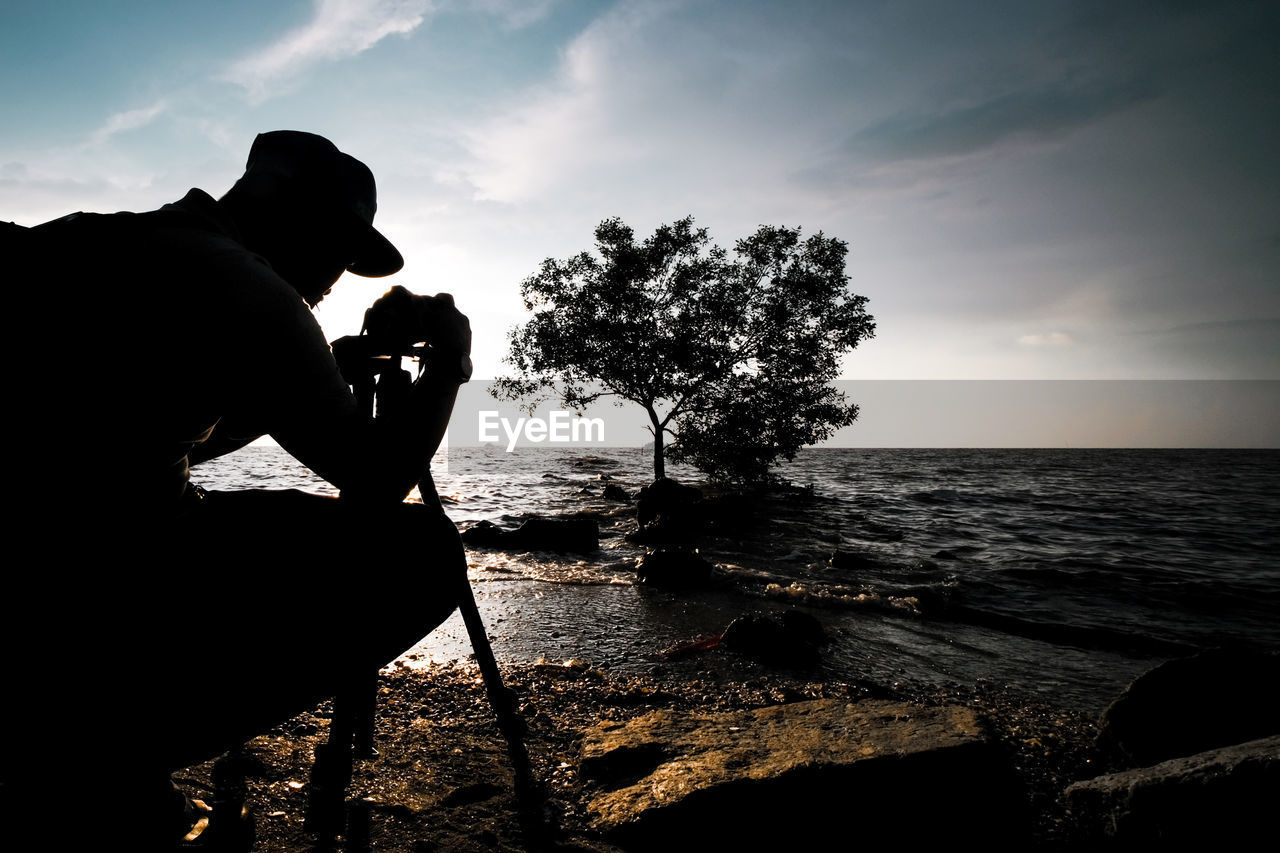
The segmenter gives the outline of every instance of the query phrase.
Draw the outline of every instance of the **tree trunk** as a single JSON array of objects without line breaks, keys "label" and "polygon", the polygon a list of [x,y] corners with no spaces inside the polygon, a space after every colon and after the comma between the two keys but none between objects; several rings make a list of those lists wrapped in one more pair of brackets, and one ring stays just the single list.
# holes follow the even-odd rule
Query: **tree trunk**
[{"label": "tree trunk", "polygon": [[653,427],[654,443],[654,474],[655,480],[663,478],[665,474],[665,468],[663,450],[663,443],[664,431],[654,410],[649,407],[648,412]]}]

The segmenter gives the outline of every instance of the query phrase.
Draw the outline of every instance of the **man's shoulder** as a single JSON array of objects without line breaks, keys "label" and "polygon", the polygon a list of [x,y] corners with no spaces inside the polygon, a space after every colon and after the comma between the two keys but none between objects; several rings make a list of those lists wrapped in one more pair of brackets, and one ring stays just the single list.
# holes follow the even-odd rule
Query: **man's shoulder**
[{"label": "man's shoulder", "polygon": [[24,237],[37,263],[44,262],[53,276],[76,274],[82,267],[126,269],[135,280],[154,274],[180,273],[191,275],[215,268],[235,267],[243,274],[258,276],[271,267],[244,245],[235,223],[208,194],[195,188],[179,200],[152,211],[104,213],[75,212],[24,230]]},{"label": "man's shoulder", "polygon": [[95,306],[96,317],[153,328],[180,322],[195,332],[225,335],[236,329],[249,333],[270,328],[299,328],[315,323],[300,296],[265,259],[245,246],[234,223],[217,202],[201,190],[193,190],[180,200],[149,212],[74,213],[23,231],[13,239],[25,241],[19,266],[30,267],[29,276],[44,281],[48,287],[34,289],[39,302]]},{"label": "man's shoulder", "polygon": [[138,215],[141,226],[150,232],[150,241],[173,271],[188,283],[198,286],[202,298],[211,303],[230,301],[231,310],[249,312],[251,316],[284,312],[292,316],[309,313],[297,292],[275,271],[267,260],[246,246],[234,221],[220,204],[202,190],[194,189],[181,199],[152,212]]}]

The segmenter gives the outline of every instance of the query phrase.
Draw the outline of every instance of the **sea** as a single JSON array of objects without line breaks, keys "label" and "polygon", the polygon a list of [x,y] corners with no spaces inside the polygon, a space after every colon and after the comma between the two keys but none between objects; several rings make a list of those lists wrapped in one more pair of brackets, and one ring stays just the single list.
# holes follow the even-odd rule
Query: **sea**
[{"label": "sea", "polygon": [[[723,653],[676,654],[692,641],[720,634],[739,615],[797,609],[816,617],[830,639],[809,678],[932,688],[992,686],[1073,710],[1100,711],[1134,677],[1164,660],[1218,646],[1280,651],[1280,450],[958,449],[805,449],[775,472],[789,485],[763,501],[743,523],[700,543],[700,554],[717,568],[708,588],[664,590],[638,583],[634,564],[646,549],[623,538],[635,526],[633,506],[603,496],[604,485],[614,483],[633,494],[653,479],[651,451],[636,448],[526,447],[448,447],[433,460],[433,477],[448,514],[463,529],[484,519],[511,528],[530,515],[592,514],[600,522],[600,550],[587,554],[469,550],[469,576],[499,662],[575,661],[621,672],[692,672],[749,676],[765,664]],[[325,494],[333,489],[274,445],[262,443],[194,469],[192,479],[208,489],[295,488]],[[408,653],[414,664],[466,659],[471,647],[456,615]],[[682,482],[705,486],[696,470],[668,465],[667,475]]]}]

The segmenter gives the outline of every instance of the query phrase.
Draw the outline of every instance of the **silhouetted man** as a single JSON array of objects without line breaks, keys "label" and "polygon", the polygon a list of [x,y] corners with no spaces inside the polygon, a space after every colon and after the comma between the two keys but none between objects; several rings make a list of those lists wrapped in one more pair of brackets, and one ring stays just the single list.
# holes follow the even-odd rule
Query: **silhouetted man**
[{"label": "silhouetted man", "polygon": [[[331,694],[350,671],[385,664],[439,624],[455,607],[442,578],[466,569],[457,533],[442,513],[403,503],[441,441],[459,385],[470,377],[470,327],[447,295],[418,299],[404,321],[432,345],[425,371],[396,413],[370,420],[360,411],[311,312],[345,270],[364,276],[387,276],[403,266],[399,252],[373,226],[376,187],[369,169],[318,135],[279,130],[256,137],[244,176],[219,201],[194,188],[181,200],[150,213],[76,214],[21,232],[4,230],[11,335],[8,341],[10,491],[22,504],[8,519],[11,563],[6,597],[4,795],[24,816],[53,808],[60,820],[48,829],[50,850],[80,817],[132,850],[159,847],[175,832],[169,770],[211,757]],[[266,434],[342,492],[342,501],[292,492],[201,493],[188,482],[188,468]]]}]

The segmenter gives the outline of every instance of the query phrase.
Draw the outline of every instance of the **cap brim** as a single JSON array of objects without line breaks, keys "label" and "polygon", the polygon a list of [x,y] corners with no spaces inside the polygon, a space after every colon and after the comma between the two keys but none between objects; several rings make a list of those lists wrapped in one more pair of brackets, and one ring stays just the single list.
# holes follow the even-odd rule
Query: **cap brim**
[{"label": "cap brim", "polygon": [[365,277],[381,277],[393,274],[402,269],[404,262],[402,255],[382,234],[369,226],[356,247],[356,259],[346,269],[353,274]]}]

